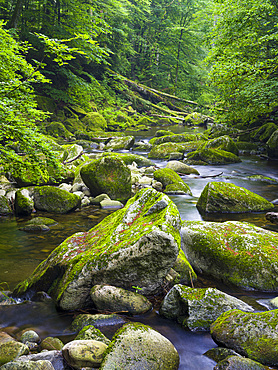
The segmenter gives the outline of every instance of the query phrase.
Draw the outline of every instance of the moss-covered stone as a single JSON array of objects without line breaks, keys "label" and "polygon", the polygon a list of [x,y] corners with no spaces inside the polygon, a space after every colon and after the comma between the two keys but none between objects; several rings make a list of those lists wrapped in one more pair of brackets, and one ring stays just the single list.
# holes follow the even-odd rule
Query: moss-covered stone
[{"label": "moss-covered stone", "polygon": [[99,113],[95,112],[90,112],[86,114],[86,116],[81,119],[81,121],[86,127],[87,131],[92,131],[96,129],[104,129],[107,127],[107,123],[103,116]]},{"label": "moss-covered stone", "polygon": [[62,350],[62,354],[67,364],[68,364],[75,369],[80,369],[86,367],[92,368],[99,367],[103,359],[105,350],[107,349],[107,345],[102,342],[100,342],[93,340],[75,340],[68,343],[64,346]]},{"label": "moss-covered stone", "polygon": [[205,148],[187,154],[186,158],[188,159],[186,160],[202,161],[208,164],[225,164],[236,163],[241,162],[240,158],[236,155],[235,154],[219,149]]},{"label": "moss-covered stone", "polygon": [[189,187],[180,177],[175,171],[169,168],[164,168],[158,170],[154,172],[154,179],[162,183],[165,190],[165,192],[178,192],[180,193],[192,195],[191,191]]},{"label": "moss-covered stone", "polygon": [[210,326],[216,319],[219,316],[223,313],[231,309],[240,309],[246,311],[253,311],[253,308],[242,301],[225,293],[220,291],[215,288],[192,288],[182,285],[175,285],[168,293],[164,299],[160,309],[160,314],[171,319],[175,319],[182,324],[182,326],[189,329],[192,331],[209,331]]},{"label": "moss-covered stone", "polygon": [[22,190],[17,190],[15,194],[15,205],[14,203],[16,215],[30,215],[32,212],[34,208],[34,203],[30,196],[29,191],[26,189],[20,189]]},{"label": "moss-covered stone", "polygon": [[189,263],[182,249],[180,249],[179,253],[174,265],[173,266],[173,270],[175,271],[179,274],[178,281],[175,281],[175,283],[181,283],[187,285],[192,285],[193,283],[197,278],[197,276],[192,267]]},{"label": "moss-covered stone", "polygon": [[80,314],[76,316],[71,325],[71,329],[75,331],[81,331],[89,326],[92,326],[96,328],[96,329],[100,328],[102,329],[106,327],[117,327],[121,326],[126,323],[126,320],[125,320],[120,316],[116,314]]},{"label": "moss-covered stone", "polygon": [[138,167],[145,167],[154,166],[154,163],[150,160],[143,156],[134,154],[132,153],[102,153],[99,158],[106,157],[115,157],[120,159],[127,165],[132,165],[134,161],[136,163]]},{"label": "moss-covered stone", "polygon": [[234,154],[238,156],[239,152],[239,151],[235,142],[227,135],[213,139],[209,140],[204,146],[204,148],[215,148],[229,152]]},{"label": "moss-covered stone", "polygon": [[156,139],[158,137],[167,136],[174,135],[174,133],[169,130],[159,130],[157,131],[156,131],[155,135]]},{"label": "moss-covered stone", "polygon": [[76,117],[77,118],[69,118],[64,121],[64,125],[68,131],[69,131],[74,134],[78,131],[81,132],[85,132],[86,130],[86,128],[84,124]]},{"label": "moss-covered stone", "polygon": [[172,153],[180,153],[183,155],[185,152],[184,146],[181,144],[168,142],[170,143],[164,143],[159,145],[153,146],[149,154],[148,153],[148,158],[155,159],[170,159]]},{"label": "moss-covered stone", "polygon": [[258,362],[250,359],[239,356],[231,356],[219,362],[214,368],[214,370],[266,370],[268,369],[271,370],[267,367],[266,367]]},{"label": "moss-covered stone", "polygon": [[199,175],[199,172],[194,168],[185,164],[182,162],[172,160],[174,161],[169,161],[166,166],[166,168],[169,168],[173,170],[179,174],[186,174],[184,175],[194,174]]},{"label": "moss-covered stone", "polygon": [[9,202],[7,198],[3,195],[0,195],[0,215],[6,215],[13,214],[13,212],[9,204]]},{"label": "moss-covered stone", "polygon": [[119,137],[111,139],[106,145],[104,149],[105,150],[129,150],[133,145],[135,141],[135,140],[134,136],[125,136],[123,137]]},{"label": "moss-covered stone", "polygon": [[152,305],[147,298],[137,293],[126,290],[121,288],[108,285],[95,285],[91,290],[90,296],[96,308],[100,311],[121,312],[125,312],[133,315],[145,313],[151,309]]},{"label": "moss-covered stone", "polygon": [[106,354],[100,368],[102,370],[119,369],[132,370],[136,369],[153,370],[177,370],[179,366],[179,356],[177,351],[170,341],[154,330],[150,327],[139,323],[125,324],[115,335],[107,350]]},{"label": "moss-covered stone", "polygon": [[40,345],[41,349],[44,350],[52,351],[55,350],[60,350],[63,348],[64,344],[59,338],[55,337],[47,337],[43,339]]},{"label": "moss-covered stone", "polygon": [[278,128],[278,127],[275,123],[271,122],[268,122],[261,126],[251,135],[253,140],[256,141],[264,142],[265,143],[269,140],[271,136]]},{"label": "moss-covered stone", "polygon": [[0,366],[12,361],[18,357],[22,355],[27,354],[29,353],[29,349],[28,346],[22,343],[15,341],[7,341],[9,342],[0,343]]},{"label": "moss-covered stone", "polygon": [[277,233],[265,230],[251,224],[232,221],[222,223],[195,221],[184,221],[182,231],[182,247],[191,265],[197,273],[202,272],[217,279],[245,288],[272,291],[276,291],[278,287],[277,267],[278,263],[278,238]]},{"label": "moss-covered stone", "polygon": [[152,189],[148,188],[137,193],[133,198],[129,200],[124,208],[115,212],[107,217],[103,221],[87,232],[75,234],[67,239],[49,255],[47,259],[41,263],[30,277],[18,285],[14,293],[20,295],[36,291],[45,291],[56,300],[57,305],[64,309],[77,309],[91,304],[89,297],[91,288],[97,284],[109,284],[128,289],[134,286],[140,286],[142,294],[151,294],[160,290],[165,278],[175,262],[179,251],[180,241],[180,217],[176,206],[167,196]]},{"label": "moss-covered stone", "polygon": [[200,139],[200,134],[196,134],[185,133],[181,134],[172,134],[164,136],[156,137],[152,138],[149,142],[153,145],[158,145],[169,142],[174,143],[183,143],[191,141],[196,141]]},{"label": "moss-covered stone", "polygon": [[267,142],[267,152],[269,157],[278,159],[278,130],[276,130],[271,136]]},{"label": "moss-covered stone", "polygon": [[56,138],[60,138],[69,139],[72,135],[65,127],[63,123],[59,122],[50,122],[52,123],[47,123],[45,126],[45,130],[47,134]]},{"label": "moss-covered stone", "polygon": [[103,193],[105,193],[112,199],[121,201],[125,201],[130,198],[131,194],[131,174],[130,169],[126,166],[122,160],[115,156],[107,156],[93,161],[86,165],[81,168],[80,173],[82,179],[94,197]]},{"label": "moss-covered stone", "polygon": [[48,212],[59,213],[63,214],[74,210],[81,206],[81,201],[80,197],[76,195],[63,190],[56,187],[50,186],[44,186],[40,187],[34,187],[34,204],[36,209]]},{"label": "moss-covered stone", "polygon": [[278,310],[256,313],[246,313],[239,310],[230,310],[218,317],[218,318],[211,326],[211,331],[212,337],[216,342],[218,344],[223,345],[234,350],[242,355],[266,365],[274,366],[278,366]]},{"label": "moss-covered stone", "polygon": [[199,198],[197,203],[197,207],[201,212],[210,213],[239,213],[263,211],[273,209],[274,205],[265,199],[258,195],[242,187],[239,187],[231,183],[219,182],[211,182],[206,185]]},{"label": "moss-covered stone", "polygon": [[98,329],[96,328],[92,325],[87,325],[81,329],[75,339],[76,340],[94,340],[102,342],[108,345],[110,344],[110,340]]}]

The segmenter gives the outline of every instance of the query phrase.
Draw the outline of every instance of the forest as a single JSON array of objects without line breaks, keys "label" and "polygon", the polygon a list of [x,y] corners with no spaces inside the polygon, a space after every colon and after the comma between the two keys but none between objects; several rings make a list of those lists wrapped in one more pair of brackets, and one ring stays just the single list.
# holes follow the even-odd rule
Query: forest
[{"label": "forest", "polygon": [[[5,169],[12,164],[16,172],[24,166],[43,177],[48,176],[43,165],[36,156],[36,152],[41,152],[45,161],[54,167],[59,165],[46,140],[41,134],[45,133],[45,123],[53,121],[63,122],[64,118],[76,115],[76,111],[83,112],[99,111],[108,121],[115,120],[115,112],[129,106],[144,115],[154,114],[183,117],[195,110],[212,117],[215,121],[242,128],[258,127],[267,122],[277,122],[277,3],[272,0],[256,1],[168,0],[112,1],[46,0],[42,1],[26,0],[0,0],[1,59],[0,74],[1,85],[0,96],[0,117],[1,131],[0,135],[1,165]],[[162,93],[159,97],[149,90],[147,94],[140,96],[138,84]],[[29,157],[22,158],[17,152],[25,152]],[[177,111],[181,111],[182,116],[178,116]],[[150,100],[154,105],[146,104]]]}]

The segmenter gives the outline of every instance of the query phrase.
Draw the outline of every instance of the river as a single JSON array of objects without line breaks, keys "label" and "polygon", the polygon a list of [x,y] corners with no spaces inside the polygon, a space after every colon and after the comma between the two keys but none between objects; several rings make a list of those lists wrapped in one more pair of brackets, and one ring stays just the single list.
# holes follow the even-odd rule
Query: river
[{"label": "river", "polygon": [[[58,223],[45,233],[31,234],[18,229],[26,222],[26,218],[6,217],[0,217],[0,248],[1,254],[0,281],[2,290],[13,289],[17,283],[27,277],[42,260],[67,237],[78,231],[86,231],[101,221],[110,212],[101,210],[94,206],[90,206],[64,216],[37,212],[36,216],[44,216],[54,218]],[[215,214],[211,216],[201,216],[196,207],[197,200],[208,181],[222,181],[231,182],[238,186],[242,186],[272,201],[278,198],[278,162],[264,159],[257,156],[241,156],[242,162],[240,163],[222,166],[193,166],[199,171],[201,176],[183,176],[184,180],[192,190],[193,196],[170,196],[178,207],[182,220],[226,221],[231,220],[247,221],[259,226],[278,232],[278,225],[272,224],[265,219],[265,213],[235,214]],[[193,333],[183,329],[176,323],[159,316],[156,309],[140,317],[133,317],[132,319],[152,326],[169,339],[176,347],[180,355],[180,370],[212,370],[216,363],[202,354],[208,350],[216,346],[208,333]],[[2,328],[9,326],[15,326],[19,329],[33,327],[43,338],[50,335],[57,336],[66,341],[72,338],[72,333],[67,330],[74,314],[66,314],[57,311],[51,302],[41,303],[36,302],[21,305],[5,306],[0,307],[0,324]],[[213,286],[242,299],[255,307],[257,311],[267,309],[259,303],[264,299],[273,298],[275,294],[260,293],[253,291],[245,291],[224,286],[217,282],[200,277],[196,285],[202,287]],[[147,140],[154,135],[157,128],[153,128],[148,132],[140,132],[134,133],[137,140],[142,139]],[[269,177],[277,181],[271,184],[262,180],[250,180],[251,175],[261,175]],[[184,131],[183,127],[177,126],[172,130],[176,133]],[[157,166],[164,167],[167,162],[163,161],[155,161]],[[278,212],[278,204],[274,211]],[[217,176],[212,178],[207,176]]]}]

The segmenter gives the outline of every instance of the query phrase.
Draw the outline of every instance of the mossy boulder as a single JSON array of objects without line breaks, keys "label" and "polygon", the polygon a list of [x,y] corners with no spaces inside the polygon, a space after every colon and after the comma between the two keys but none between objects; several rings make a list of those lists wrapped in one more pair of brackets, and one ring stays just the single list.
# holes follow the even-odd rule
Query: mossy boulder
[{"label": "mossy boulder", "polygon": [[241,162],[240,158],[236,155],[230,152],[225,151],[225,150],[209,148],[202,148],[202,149],[189,153],[186,155],[187,160],[200,161],[204,162],[204,164],[208,164],[212,165],[215,164],[225,164],[236,163]]},{"label": "mossy boulder", "polygon": [[153,146],[151,150],[148,155],[148,158],[153,159],[170,159],[172,153],[180,153],[182,159],[184,152],[185,154],[185,149],[183,145],[179,143],[174,143],[168,142],[170,143],[165,143],[158,145]]},{"label": "mossy boulder", "polygon": [[41,349],[44,350],[52,351],[53,350],[60,350],[63,348],[64,344],[59,338],[55,337],[45,337],[40,344]]},{"label": "mossy boulder", "polygon": [[126,166],[122,160],[116,157],[112,156],[107,156],[93,161],[86,165],[81,168],[80,173],[82,179],[86,185],[90,189],[91,195],[95,197],[100,194],[105,193],[113,200],[125,201],[130,198],[131,194],[131,174],[130,169]]},{"label": "mossy boulder", "polygon": [[81,119],[81,121],[85,126],[88,132],[89,131],[94,131],[95,129],[99,129],[103,130],[107,127],[107,123],[103,116],[99,113],[95,112],[90,112],[86,114],[86,116]]},{"label": "mossy boulder", "polygon": [[276,291],[278,287],[277,267],[278,263],[278,240],[277,233],[266,230],[247,223],[232,221],[221,223],[197,221],[184,221],[181,232],[182,238],[182,248],[186,255],[189,262],[197,273],[201,272],[219,280],[244,288],[271,291]]},{"label": "mossy boulder", "polygon": [[50,186],[43,186],[41,187],[34,187],[34,204],[36,209],[39,210],[54,213],[64,214],[74,210],[81,206],[81,198],[78,196],[56,187]]},{"label": "mossy boulder", "polygon": [[168,136],[173,135],[175,134],[171,131],[169,130],[158,130],[157,132],[156,130],[155,136],[156,138],[164,136]]},{"label": "mossy boulder", "polygon": [[0,343],[0,366],[5,364],[16,359],[18,357],[29,353],[29,349],[28,346],[22,343],[12,340],[11,341],[7,341],[3,343]]},{"label": "mossy boulder", "polygon": [[133,145],[135,141],[135,140],[134,136],[123,136],[125,137],[120,137],[114,138],[109,141],[104,148],[104,150],[129,150]]},{"label": "mossy boulder", "polygon": [[205,187],[200,196],[197,203],[197,207],[200,212],[211,213],[236,213],[255,212],[269,210],[275,207],[274,205],[262,197],[242,187],[237,186],[231,183],[221,182],[209,182]]},{"label": "mossy boulder", "polygon": [[271,122],[268,122],[257,129],[251,136],[253,140],[254,141],[258,141],[266,143],[270,138],[273,133],[278,129],[278,127],[275,123]]},{"label": "mossy boulder", "polygon": [[93,340],[75,340],[66,344],[62,349],[62,353],[63,357],[66,361],[69,366],[75,369],[80,369],[86,367],[92,368],[99,367],[103,359],[107,346],[105,343]]},{"label": "mossy boulder", "polygon": [[267,367],[266,367],[258,362],[250,359],[239,356],[230,356],[225,359],[219,362],[214,368],[214,370],[266,370],[268,369],[271,370]]},{"label": "mossy boulder", "polygon": [[168,318],[177,320],[184,327],[193,331],[209,331],[210,326],[222,313],[232,309],[240,309],[244,311],[252,312],[253,308],[242,301],[223,292],[222,292],[215,288],[190,288],[186,286],[178,284],[173,287],[168,293],[164,299],[160,308],[160,314]]},{"label": "mossy boulder", "polygon": [[73,118],[69,118],[64,121],[64,125],[68,131],[69,131],[74,134],[79,131],[80,132],[86,131],[85,125],[76,117],[77,118],[71,117]]},{"label": "mossy boulder", "polygon": [[0,368],[3,370],[55,370],[55,369],[52,365],[51,361],[47,360],[35,360],[37,361],[29,360],[25,360],[23,361],[19,356],[19,360],[13,361],[7,363]]},{"label": "mossy boulder", "polygon": [[196,134],[184,133],[182,134],[173,134],[157,137],[152,138],[149,142],[153,145],[159,145],[167,142],[176,143],[183,143],[191,141],[196,141],[200,139],[200,134]]},{"label": "mossy boulder", "polygon": [[30,215],[32,212],[34,208],[34,203],[30,196],[28,189],[20,189],[22,190],[17,190],[15,194],[15,202],[14,207],[15,205],[15,211],[16,215]]},{"label": "mossy boulder", "polygon": [[59,122],[50,122],[45,125],[45,130],[47,134],[56,138],[60,138],[69,139],[72,135],[65,127],[63,123]]},{"label": "mossy boulder", "polygon": [[215,148],[229,152],[234,154],[238,156],[239,152],[239,151],[236,144],[228,135],[226,135],[213,139],[209,140],[205,145],[204,148]]},{"label": "mossy boulder", "polygon": [[102,370],[119,369],[132,370],[136,369],[153,370],[177,370],[179,367],[179,356],[177,351],[170,341],[159,333],[150,327],[139,323],[125,324],[114,336],[112,341],[109,345],[105,356],[100,368]]},{"label": "mossy boulder", "polygon": [[69,310],[81,308],[92,304],[90,297],[90,289],[97,284],[108,284],[128,289],[134,286],[140,286],[142,294],[152,294],[159,291],[165,282],[165,278],[177,259],[180,243],[180,217],[176,206],[166,195],[156,192],[152,187],[140,191],[128,201],[125,207],[106,217],[103,221],[87,232],[82,232],[75,234],[67,239],[49,255],[47,259],[41,263],[30,277],[18,285],[14,293],[18,296],[37,291],[45,291],[56,301],[57,305],[63,309]]},{"label": "mossy boulder", "polygon": [[166,168],[169,168],[173,170],[177,173],[186,175],[193,174],[199,175],[199,173],[196,169],[192,167],[187,165],[180,161],[178,161],[172,160],[174,161],[169,161],[166,166]]},{"label": "mossy boulder", "polygon": [[98,329],[96,328],[92,325],[87,325],[81,329],[75,339],[78,340],[94,340],[102,342],[108,345],[110,344],[110,340]]},{"label": "mossy boulder", "polygon": [[10,205],[8,200],[4,195],[0,195],[0,215],[8,215],[13,214],[13,212]]},{"label": "mossy boulder", "polygon": [[127,165],[132,165],[134,161],[136,163],[138,167],[145,167],[154,166],[154,163],[150,160],[143,156],[134,154],[132,153],[104,153],[100,155],[100,158],[105,157],[119,158],[120,159]]},{"label": "mossy boulder", "polygon": [[189,187],[181,178],[175,171],[169,168],[164,168],[158,170],[154,172],[154,179],[162,183],[164,190],[167,193],[172,193],[187,194],[192,195],[191,191]]},{"label": "mossy boulder", "polygon": [[122,288],[116,287],[109,285],[95,285],[91,290],[90,296],[94,304],[98,311],[122,312],[126,312],[130,314],[140,314],[144,313],[148,311],[152,308],[152,304],[148,300],[148,299],[140,294],[126,290]]},{"label": "mossy boulder", "polygon": [[64,150],[63,161],[68,162],[72,162],[73,160],[74,159],[81,156],[83,152],[83,148],[81,145],[75,144],[72,144],[68,145],[63,145],[62,147]]},{"label": "mossy boulder", "polygon": [[267,142],[267,152],[269,157],[277,159],[278,157],[278,130],[276,130],[271,136]]},{"label": "mossy boulder", "polygon": [[144,151],[149,152],[151,150],[152,146],[149,142],[143,141],[139,141],[135,142],[132,148],[133,151],[139,151],[139,152],[141,151],[146,152]]},{"label": "mossy boulder", "polygon": [[213,340],[218,344],[232,349],[242,355],[266,365],[274,366],[278,366],[278,310],[274,310],[265,312],[253,313],[246,313],[239,310],[230,310],[218,317],[216,321],[212,324],[210,329]]}]

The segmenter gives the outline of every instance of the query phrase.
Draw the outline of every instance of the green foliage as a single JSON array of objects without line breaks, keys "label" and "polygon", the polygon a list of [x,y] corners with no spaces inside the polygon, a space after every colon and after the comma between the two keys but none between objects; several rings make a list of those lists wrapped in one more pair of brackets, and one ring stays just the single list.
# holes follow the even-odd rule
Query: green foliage
[{"label": "green foliage", "polygon": [[[58,166],[57,158],[53,154],[49,145],[44,140],[43,136],[39,134],[35,124],[36,120],[46,119],[46,114],[36,108],[33,90],[30,83],[34,82],[39,83],[47,81],[44,76],[28,63],[26,61],[22,53],[26,52],[27,48],[25,44],[20,44],[14,40],[9,33],[3,29],[3,21],[0,25],[0,57],[1,61],[0,70],[0,98],[1,102],[0,109],[0,165],[2,172],[12,171],[18,174],[25,173],[27,169],[38,181],[42,180],[47,180],[49,177],[46,167],[46,163],[50,163],[54,166]],[[43,156],[37,156],[38,152],[43,153]]]},{"label": "green foliage", "polygon": [[211,35],[211,49],[208,61],[212,67],[210,76],[212,82],[217,88],[219,92],[218,108],[224,109],[215,111],[218,118],[232,122],[241,121],[245,123],[251,122],[260,117],[273,115],[277,109],[278,86],[277,81],[277,59],[278,35],[277,31],[278,9],[276,4],[270,0],[255,1],[240,0],[236,2],[228,0],[214,2],[214,13],[212,18],[215,22]]}]

